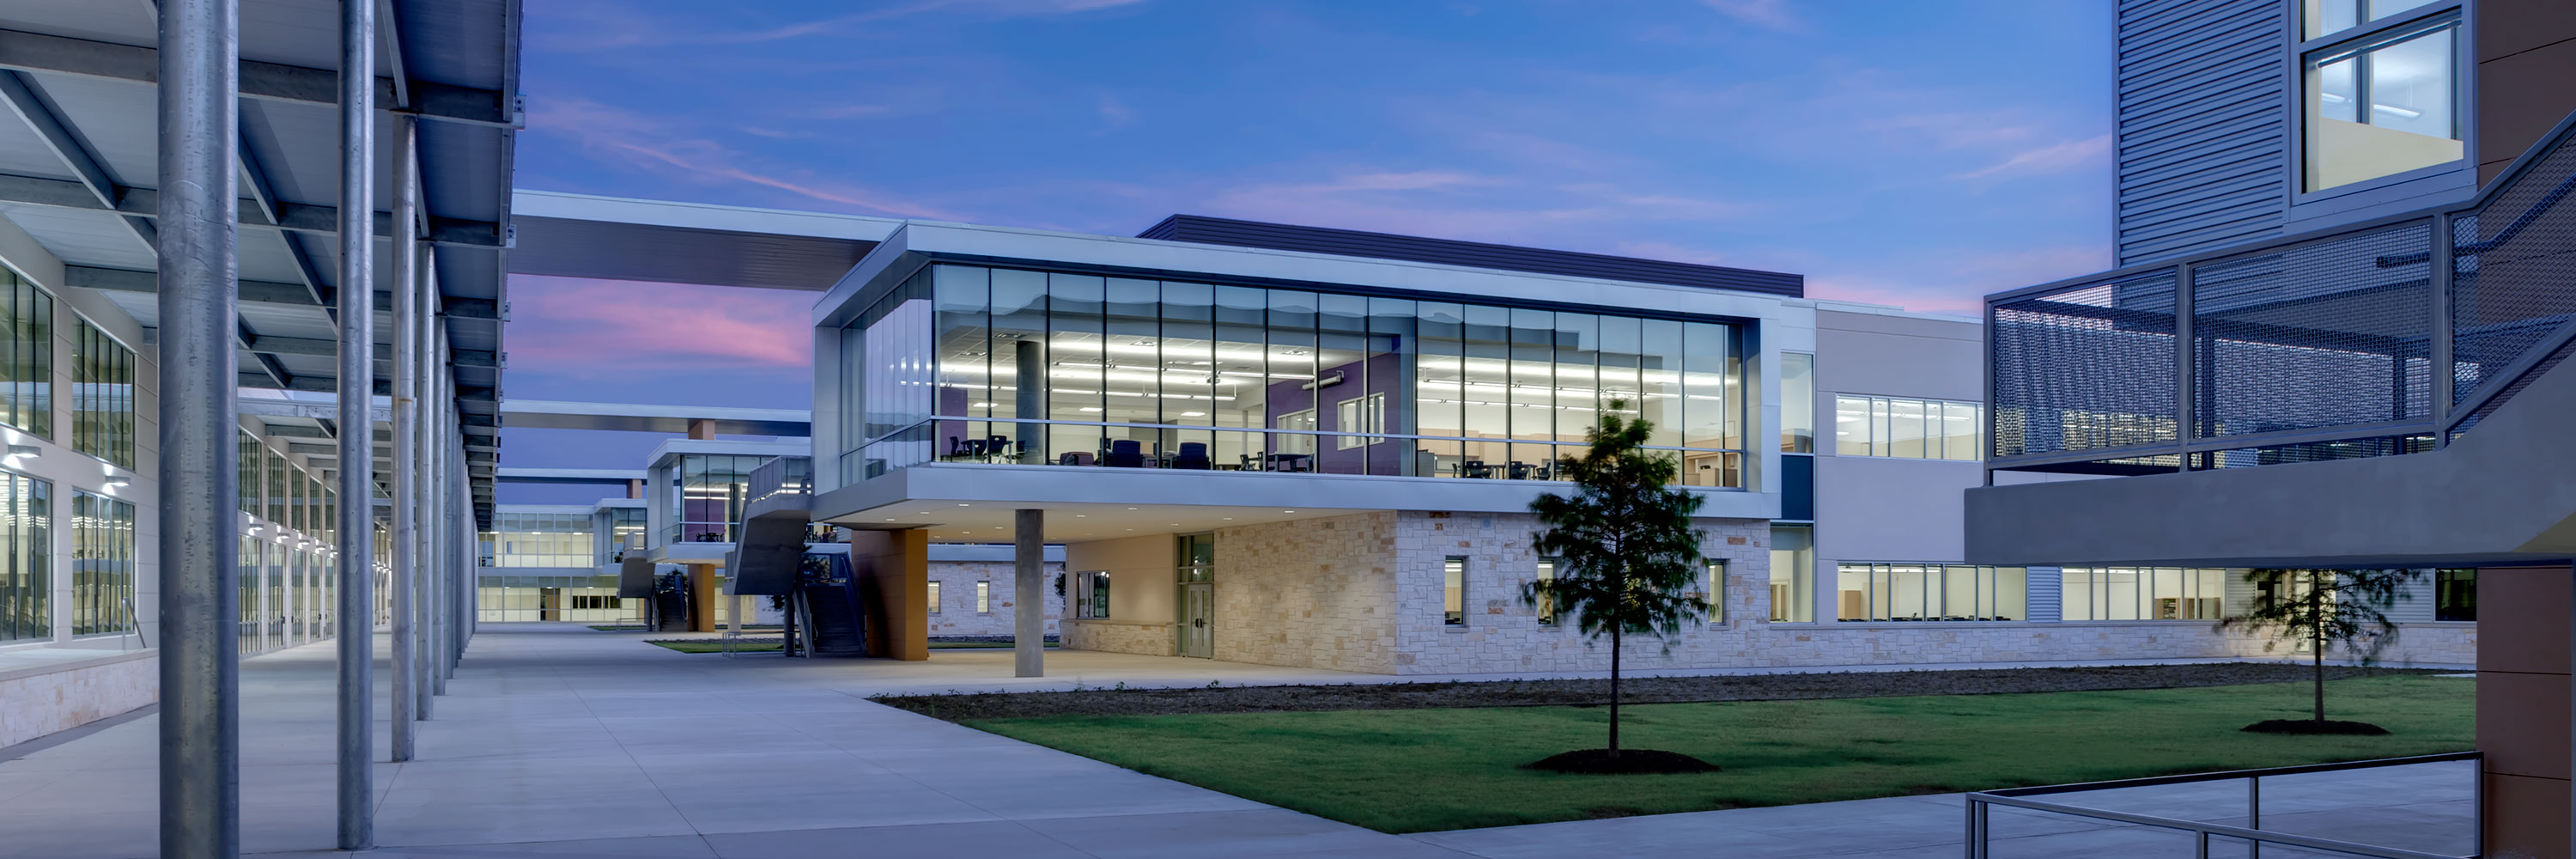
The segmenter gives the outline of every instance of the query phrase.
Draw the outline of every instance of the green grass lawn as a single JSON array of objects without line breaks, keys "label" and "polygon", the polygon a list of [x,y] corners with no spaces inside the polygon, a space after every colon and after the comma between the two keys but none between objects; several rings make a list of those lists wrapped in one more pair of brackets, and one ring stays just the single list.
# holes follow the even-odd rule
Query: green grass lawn
[{"label": "green grass lawn", "polygon": [[2301,737],[2241,733],[2239,727],[2266,718],[2305,718],[2312,688],[2307,683],[2102,692],[1640,705],[1623,708],[1623,746],[1680,751],[1719,765],[1724,771],[1704,774],[1632,776],[1562,775],[1517,768],[1554,753],[1604,745],[1608,711],[1592,706],[1140,716],[1084,716],[972,721],[973,727],[1252,799],[1388,832],[1399,833],[2008,787],[2459,751],[2473,747],[2473,679],[2390,676],[2333,681],[2328,687],[2328,716],[2377,723],[2393,732],[2383,737]]}]

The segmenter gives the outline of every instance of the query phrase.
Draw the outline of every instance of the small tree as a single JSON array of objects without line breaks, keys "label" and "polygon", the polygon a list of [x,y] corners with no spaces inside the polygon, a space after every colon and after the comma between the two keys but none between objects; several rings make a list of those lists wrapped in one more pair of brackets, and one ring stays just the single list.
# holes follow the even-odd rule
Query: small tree
[{"label": "small tree", "polygon": [[2368,569],[2338,570],[2262,568],[2249,570],[2244,577],[2257,593],[2251,612],[2221,619],[2220,629],[2239,626],[2284,640],[2305,640],[2311,649],[2314,687],[2312,726],[2321,731],[2326,728],[2324,654],[2330,644],[2341,646],[2366,664],[2373,661],[2395,637],[2396,628],[2383,611],[2396,602],[2412,598],[2403,586],[2421,576],[2419,571],[2404,569]]},{"label": "small tree", "polygon": [[1708,601],[1689,593],[1700,573],[1702,532],[1692,527],[1691,518],[1705,499],[1671,486],[1679,468],[1675,457],[1643,451],[1653,427],[1647,420],[1623,420],[1626,400],[1613,400],[1587,435],[1589,450],[1579,459],[1560,461],[1559,468],[1577,487],[1572,498],[1545,493],[1529,505],[1545,528],[1534,535],[1534,550],[1557,561],[1555,577],[1528,582],[1522,589],[1523,602],[1534,607],[1544,599],[1561,615],[1572,613],[1581,632],[1594,641],[1607,634],[1611,643],[1609,756],[1618,757],[1622,640],[1631,634],[1664,638],[1678,633],[1684,623],[1707,615]]}]

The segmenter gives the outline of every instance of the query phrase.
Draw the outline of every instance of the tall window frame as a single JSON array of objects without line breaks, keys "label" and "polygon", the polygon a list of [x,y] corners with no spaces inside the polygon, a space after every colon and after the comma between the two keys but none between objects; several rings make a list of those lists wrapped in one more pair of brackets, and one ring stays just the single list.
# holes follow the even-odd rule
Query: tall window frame
[{"label": "tall window frame", "polygon": [[72,449],[128,470],[135,466],[136,397],[136,362],[134,350],[85,318],[76,317],[72,379],[74,398]]},{"label": "tall window frame", "polygon": [[54,439],[53,398],[55,301],[52,294],[5,267],[0,267],[0,423],[40,438]]},{"label": "tall window frame", "polygon": [[[2463,0],[2289,0],[2293,22],[2291,58],[2295,94],[2290,105],[2296,137],[2290,181],[2294,204],[2307,197],[2329,197],[2466,169],[2475,158],[2470,78],[2474,71]],[[2448,79],[2429,91],[2441,94],[2438,107],[2417,87],[2408,105],[2382,104],[2373,89],[2414,85],[2379,70],[2383,64],[2398,69],[2424,61],[2436,46],[2446,54]],[[2425,115],[2447,116],[2446,137],[2424,134]],[[2339,150],[2360,166],[2334,166],[2327,154]],[[2392,129],[2424,140],[2390,137]],[[2456,144],[2449,151],[2432,140]],[[2390,162],[2371,166],[2372,157]]]},{"label": "tall window frame", "polygon": [[136,576],[135,505],[120,499],[78,490],[73,492],[72,605],[72,634],[77,637],[124,634],[136,629],[134,597]]}]

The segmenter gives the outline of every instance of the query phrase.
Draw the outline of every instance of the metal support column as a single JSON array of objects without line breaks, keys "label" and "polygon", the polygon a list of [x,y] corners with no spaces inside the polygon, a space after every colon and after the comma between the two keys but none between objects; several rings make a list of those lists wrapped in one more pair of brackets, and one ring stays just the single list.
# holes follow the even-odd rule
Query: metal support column
[{"label": "metal support column", "polygon": [[239,853],[238,569],[237,376],[237,201],[238,8],[235,0],[160,0],[158,43],[157,262],[161,395],[159,477],[159,798],[160,855],[172,859],[226,859]]},{"label": "metal support column", "polygon": [[2194,324],[2195,290],[2192,265],[2176,265],[2174,325],[2176,413],[2176,438],[2178,471],[2189,471],[2195,467],[2188,447],[2198,434],[2196,424],[2202,414],[2197,407],[2202,391],[2197,375],[2200,362]]},{"label": "metal support column", "polygon": [[2436,448],[2447,447],[2450,433],[2444,429],[2455,406],[2456,365],[2452,305],[2452,287],[2456,269],[2453,253],[2453,218],[2446,213],[2434,218],[2431,228],[2429,286],[2431,309],[2429,348],[2431,408],[2428,418],[2435,424],[2433,443]]},{"label": "metal support column", "polygon": [[375,2],[341,2],[339,98],[340,150],[337,301],[338,321],[338,462],[337,581],[338,743],[338,846],[346,851],[372,848],[372,625],[373,417],[373,165]]},{"label": "metal support column", "polygon": [[395,119],[391,298],[393,345],[393,373],[391,394],[393,467],[388,479],[392,510],[391,546],[390,701],[390,759],[396,763],[414,759],[414,730],[417,717],[415,647],[417,566],[414,492],[419,484],[414,436],[417,426],[416,358],[419,350],[416,323],[418,279],[416,152],[416,118],[404,116]]},{"label": "metal support column", "polygon": [[[397,493],[414,504],[409,514],[399,514],[413,529],[406,550],[413,553],[415,571],[410,586],[419,616],[412,632],[411,681],[405,693],[413,697],[416,719],[431,719],[434,698],[428,677],[437,608],[434,583],[438,581],[438,555],[436,551],[435,500],[441,480],[413,480],[408,490]],[[413,349],[406,365],[410,379],[398,387],[398,393],[415,397],[413,426],[407,436],[412,441],[415,460],[412,470],[422,475],[436,475],[437,449],[433,441],[439,417],[429,386],[433,366],[430,334],[435,323],[438,291],[434,265],[423,259],[420,284],[406,300],[413,313],[407,325],[398,321],[398,327],[409,332]]]},{"label": "metal support column", "polygon": [[1043,677],[1044,584],[1042,580],[1044,571],[1043,509],[1020,509],[1015,511],[1015,565],[1014,592],[1015,677]]}]

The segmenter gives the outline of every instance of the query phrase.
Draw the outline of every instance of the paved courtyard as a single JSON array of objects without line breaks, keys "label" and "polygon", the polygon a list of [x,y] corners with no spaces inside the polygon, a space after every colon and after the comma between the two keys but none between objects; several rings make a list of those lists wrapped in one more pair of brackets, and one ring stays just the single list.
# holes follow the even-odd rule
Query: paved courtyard
[{"label": "paved courtyard", "polygon": [[[376,768],[380,857],[680,857],[1005,856],[1009,857],[1534,856],[1956,857],[1963,805],[1954,794],[1399,836],[1386,835],[1150,776],[870,703],[864,696],[890,691],[1387,681],[1385,677],[1192,660],[1049,651],[1049,679],[1012,680],[1009,651],[937,651],[930,662],[820,661],[682,654],[640,643],[641,635],[534,624],[487,626],[419,736],[419,761]],[[146,857],[154,853],[156,719],[147,713],[0,752],[0,859]],[[256,855],[333,856],[332,646],[324,643],[252,659],[243,663],[243,850]],[[2368,791],[2351,781],[2266,784],[2267,820],[2282,828],[2424,849],[2466,850],[2467,769],[2434,765],[2372,775]],[[1998,856],[2189,856],[2190,844],[2178,835],[1997,812]],[[2241,814],[2242,784],[2087,796],[2087,804],[2232,822]]]}]

